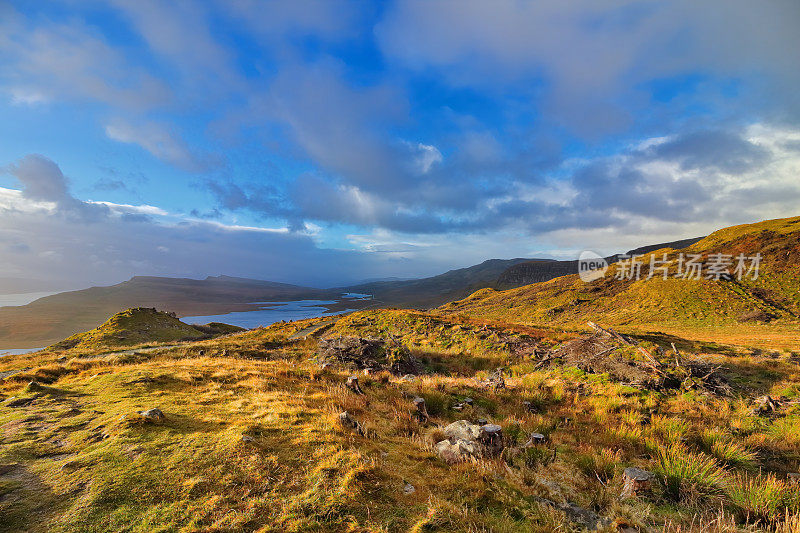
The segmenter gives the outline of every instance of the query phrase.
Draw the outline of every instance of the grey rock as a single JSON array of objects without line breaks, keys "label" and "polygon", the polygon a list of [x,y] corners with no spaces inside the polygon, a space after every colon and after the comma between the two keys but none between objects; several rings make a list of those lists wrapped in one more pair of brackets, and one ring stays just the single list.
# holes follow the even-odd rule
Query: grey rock
[{"label": "grey rock", "polygon": [[139,413],[146,421],[153,422],[159,422],[164,420],[165,416],[163,412],[157,407],[153,408],[139,412]]},{"label": "grey rock", "polygon": [[459,462],[471,457],[477,457],[482,455],[483,451],[479,443],[461,439],[455,439],[453,443],[451,440],[445,440],[438,442],[435,446],[438,455],[445,461],[451,464]]},{"label": "grey rock", "polygon": [[461,420],[454,422],[445,427],[444,433],[449,439],[454,440],[476,441],[482,436],[481,426],[476,424],[472,424],[466,420]]}]

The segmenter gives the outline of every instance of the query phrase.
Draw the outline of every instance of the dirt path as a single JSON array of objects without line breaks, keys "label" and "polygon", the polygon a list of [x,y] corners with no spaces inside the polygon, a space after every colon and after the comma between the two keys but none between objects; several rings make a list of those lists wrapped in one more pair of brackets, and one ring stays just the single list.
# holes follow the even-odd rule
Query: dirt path
[{"label": "dirt path", "polygon": [[287,338],[290,340],[304,339],[313,334],[337,322],[340,317],[336,317],[325,321],[315,325],[305,328],[292,334]]}]

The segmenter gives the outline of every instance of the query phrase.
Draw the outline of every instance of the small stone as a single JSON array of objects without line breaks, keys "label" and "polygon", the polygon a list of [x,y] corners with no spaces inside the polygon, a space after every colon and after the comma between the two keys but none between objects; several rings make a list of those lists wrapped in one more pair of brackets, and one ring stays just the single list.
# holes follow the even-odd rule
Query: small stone
[{"label": "small stone", "polygon": [[241,437],[241,441],[244,443],[253,443],[255,442],[255,438],[249,435],[242,435]]},{"label": "small stone", "polygon": [[488,421],[485,419],[481,418],[476,421],[476,423],[480,426],[482,426],[488,424]]},{"label": "small stone", "polygon": [[800,473],[788,473],[787,478],[791,484],[800,484]]},{"label": "small stone", "polygon": [[458,403],[453,406],[452,405],[452,410],[458,411],[462,411],[464,408],[463,404],[459,403]]},{"label": "small stone", "polygon": [[404,494],[407,495],[413,494],[416,490],[414,486],[407,482],[406,482],[403,489]]},{"label": "small stone", "polygon": [[38,382],[34,380],[28,383],[26,387],[26,390],[32,392],[41,392],[45,390],[47,388]]},{"label": "small stone", "polygon": [[653,477],[651,472],[641,469],[633,467],[627,467],[623,473],[623,479],[624,483],[622,492],[619,498],[623,499],[633,497],[649,491]]},{"label": "small stone", "polygon": [[471,406],[473,405],[474,401],[472,398],[468,397],[463,400],[464,405],[465,404]]},{"label": "small stone", "polygon": [[147,421],[152,422],[158,422],[163,421],[165,417],[164,413],[157,407],[142,411],[138,413]]}]

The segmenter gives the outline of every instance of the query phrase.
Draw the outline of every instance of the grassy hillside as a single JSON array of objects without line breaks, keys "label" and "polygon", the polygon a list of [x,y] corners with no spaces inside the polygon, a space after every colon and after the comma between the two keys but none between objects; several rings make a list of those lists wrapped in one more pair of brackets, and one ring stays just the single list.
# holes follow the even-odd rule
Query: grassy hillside
[{"label": "grassy hillside", "polygon": [[676,278],[678,263],[676,250],[663,249],[644,254],[640,260],[647,266],[643,271],[645,278],[652,255],[659,260],[668,252],[670,278],[664,279],[658,275],[651,279],[616,279],[621,265],[613,264],[602,278],[586,284],[576,275],[567,275],[546,282],[505,291],[483,289],[462,300],[441,306],[440,312],[449,315],[464,313],[470,316],[500,319],[522,323],[555,325],[572,328],[584,328],[587,320],[601,321],[628,331],[661,331],[691,338],[761,346],[765,348],[800,349],[800,217],[725,228],[680,251],[703,255],[704,273],[711,261],[711,254],[723,253],[735,256],[741,253],[751,256],[759,252],[762,256],[758,279],[745,276],[741,279],[719,280],[708,279],[692,280]]},{"label": "grassy hillside", "polygon": [[420,308],[436,306],[448,301],[461,298],[480,288],[494,285],[499,276],[508,268],[519,263],[530,261],[530,259],[517,258],[507,260],[491,259],[470,267],[455,269],[439,275],[426,278],[398,281],[379,281],[343,288],[344,291],[371,294],[378,300],[386,305]]},{"label": "grassy hillside", "polygon": [[136,346],[147,344],[195,340],[215,335],[239,332],[244,329],[224,324],[214,323],[203,326],[189,325],[182,322],[172,313],[158,311],[153,308],[138,308],[129,309],[115,314],[98,327],[86,332],[76,334],[56,343],[47,349],[52,350],[81,350],[85,351]]},{"label": "grassy hillside", "polygon": [[[625,339],[487,320],[398,310],[378,310],[347,315],[319,333],[324,339],[296,337],[320,319],[289,323],[149,351],[59,350],[0,358],[0,531],[478,531],[525,532],[580,531],[597,527],[605,531],[799,531],[800,489],[786,479],[800,464],[800,374],[792,356],[766,357],[745,346],[724,346],[657,334]],[[450,464],[436,450],[451,422],[481,420],[502,428],[502,446],[489,454]],[[370,346],[369,338],[397,348],[380,353],[416,360],[417,375],[392,374],[365,351],[363,360],[347,358],[335,346]],[[649,489],[622,499],[625,468],[642,468],[655,476]],[[584,353],[593,345],[611,346],[599,360]],[[360,392],[347,388],[347,377],[358,373]],[[425,417],[415,408],[415,397],[425,400]],[[642,347],[656,363],[637,354]],[[758,400],[768,393],[771,405]]]}]

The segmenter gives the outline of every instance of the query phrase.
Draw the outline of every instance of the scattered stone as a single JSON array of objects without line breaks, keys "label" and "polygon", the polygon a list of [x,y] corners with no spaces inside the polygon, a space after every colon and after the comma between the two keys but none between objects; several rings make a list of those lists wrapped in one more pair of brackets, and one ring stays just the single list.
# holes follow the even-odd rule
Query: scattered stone
[{"label": "scattered stone", "polygon": [[407,495],[413,494],[416,490],[414,486],[407,482],[406,481],[403,490],[404,494]]},{"label": "scattered stone", "polygon": [[454,405],[453,405],[451,409],[459,412],[463,410],[464,409],[464,405],[462,403],[458,403]]},{"label": "scattered stone", "polygon": [[353,375],[350,375],[347,380],[347,387],[357,394],[363,395],[364,393],[359,384],[358,377]]},{"label": "scattered stone", "polygon": [[637,496],[644,493],[649,492],[653,476],[651,472],[641,469],[633,467],[627,467],[623,473],[623,479],[624,483],[622,492],[619,498],[623,499]]},{"label": "scattered stone", "polygon": [[474,404],[474,400],[472,398],[468,397],[463,400],[463,404],[471,406]]},{"label": "scattered stone", "polygon": [[488,421],[485,419],[481,418],[476,421],[476,423],[480,426],[482,426],[488,424]]},{"label": "scattered stone", "polygon": [[347,429],[354,430],[362,436],[364,436],[364,431],[362,427],[356,420],[351,417],[347,411],[343,411],[338,415],[340,424]]},{"label": "scattered stone", "polygon": [[139,412],[146,422],[160,422],[165,419],[165,415],[158,407],[153,408]]}]

